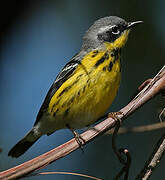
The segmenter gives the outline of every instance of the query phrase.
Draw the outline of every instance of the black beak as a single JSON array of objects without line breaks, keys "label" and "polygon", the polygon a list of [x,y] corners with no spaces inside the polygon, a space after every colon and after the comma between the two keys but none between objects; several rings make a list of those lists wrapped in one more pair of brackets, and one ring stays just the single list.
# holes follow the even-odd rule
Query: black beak
[{"label": "black beak", "polygon": [[129,22],[126,28],[127,29],[133,28],[134,27],[139,24],[143,23],[143,21],[136,21],[134,22]]}]

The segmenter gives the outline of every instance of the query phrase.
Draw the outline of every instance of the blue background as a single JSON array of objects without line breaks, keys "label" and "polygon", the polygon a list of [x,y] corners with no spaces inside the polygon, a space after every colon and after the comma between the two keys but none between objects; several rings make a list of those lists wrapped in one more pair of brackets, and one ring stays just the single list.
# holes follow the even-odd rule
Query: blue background
[{"label": "blue background", "polygon": [[[109,111],[116,111],[126,105],[138,87],[145,79],[153,77],[165,63],[165,53],[164,49],[165,35],[165,25],[164,20],[165,14],[164,10],[165,2],[162,0],[153,1],[149,0],[129,1],[95,0],[85,1],[75,0],[69,1],[65,0],[61,1],[56,1],[48,0],[46,1],[32,1],[17,18],[10,28],[7,35],[4,40],[1,52],[0,71],[0,97],[1,101],[0,106],[1,122],[0,131],[0,146],[3,151],[0,155],[0,171],[5,170],[37,156],[63,143],[72,138],[72,134],[67,130],[61,130],[48,137],[44,136],[27,151],[24,155],[17,159],[13,159],[7,156],[7,154],[11,147],[27,133],[31,128],[40,107],[49,88],[60,70],[73,55],[78,52],[81,46],[83,34],[94,21],[101,17],[112,15],[116,15],[121,17],[128,21],[143,20],[145,23],[139,26],[131,32],[127,45],[123,50],[123,58],[122,67],[123,73],[121,85],[118,95]],[[112,179],[121,167],[117,159],[112,151],[111,142],[111,136],[105,136],[103,135],[84,147],[85,154],[78,150],[48,166],[43,170],[56,171],[65,171],[82,173],[95,176],[104,179]],[[136,175],[141,169],[157,141],[163,132],[163,129],[158,131],[119,135],[118,140],[118,147],[127,147],[131,153],[132,157],[132,163],[130,171],[130,179],[134,179]],[[164,104],[162,97],[157,97],[149,102],[125,121],[124,125],[129,127],[134,126],[155,123],[159,121],[158,116]],[[152,179],[164,180],[164,173],[165,159],[163,159],[151,178]],[[66,175],[50,175],[44,176],[31,177],[28,179],[47,179],[56,178],[61,180],[66,179],[85,179]]]}]

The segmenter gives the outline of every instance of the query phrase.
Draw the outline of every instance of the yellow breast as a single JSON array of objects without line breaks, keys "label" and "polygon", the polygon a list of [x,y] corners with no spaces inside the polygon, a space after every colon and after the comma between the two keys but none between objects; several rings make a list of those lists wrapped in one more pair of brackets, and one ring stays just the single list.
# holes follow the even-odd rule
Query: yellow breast
[{"label": "yellow breast", "polygon": [[120,81],[120,57],[119,52],[116,56],[113,51],[96,51],[91,52],[84,57],[80,64],[77,68],[72,76],[66,81],[63,84],[57,91],[52,98],[49,105],[48,111],[52,117],[52,121],[56,121],[55,125],[61,128],[68,123],[72,128],[81,128],[88,125],[93,123],[95,121],[106,112],[109,107],[114,99],[118,90]]},{"label": "yellow breast", "polygon": [[[90,55],[81,62],[85,65],[92,68],[89,70],[89,75],[87,76],[89,79],[88,86],[89,90],[88,88],[89,95],[87,95],[89,99],[88,100],[87,106],[89,111],[92,112],[95,120],[97,119],[104,114],[112,103],[117,93],[119,87],[121,75],[120,68],[121,70],[120,63],[120,55],[117,54],[116,56],[112,53],[114,52],[110,52],[106,51],[108,52],[98,52],[98,53],[92,61],[86,59],[89,58],[90,60]],[[97,52],[94,52],[90,54],[93,54]]]}]

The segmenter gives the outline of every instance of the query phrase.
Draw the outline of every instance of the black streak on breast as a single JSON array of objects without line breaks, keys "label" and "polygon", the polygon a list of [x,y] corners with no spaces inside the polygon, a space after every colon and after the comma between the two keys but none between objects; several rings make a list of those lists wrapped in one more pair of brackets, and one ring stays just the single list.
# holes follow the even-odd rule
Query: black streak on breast
[{"label": "black streak on breast", "polygon": [[64,117],[68,115],[70,108],[67,108],[64,113]]},{"label": "black streak on breast", "polygon": [[113,65],[112,61],[111,61],[108,67],[108,68],[109,73],[112,69]]},{"label": "black streak on breast", "polygon": [[99,51],[98,50],[94,50],[96,51],[93,51],[93,53],[91,57],[94,57],[92,58],[96,57]]},{"label": "black streak on breast", "polygon": [[54,113],[53,116],[55,117],[57,113],[59,110],[58,108]]},{"label": "black streak on breast", "polygon": [[109,59],[109,56],[107,52],[101,57],[102,58],[98,60],[95,65],[97,67],[101,64],[107,59]]},{"label": "black streak on breast", "polygon": [[69,86],[62,90],[60,94],[57,96],[60,97],[63,93],[67,92],[71,87],[72,89],[72,86],[76,84],[79,80],[78,78],[76,81],[75,81]]},{"label": "black streak on breast", "polygon": [[119,48],[117,48],[113,50],[111,54],[111,57],[114,57],[114,64],[116,60],[118,60],[121,53],[121,49]]}]

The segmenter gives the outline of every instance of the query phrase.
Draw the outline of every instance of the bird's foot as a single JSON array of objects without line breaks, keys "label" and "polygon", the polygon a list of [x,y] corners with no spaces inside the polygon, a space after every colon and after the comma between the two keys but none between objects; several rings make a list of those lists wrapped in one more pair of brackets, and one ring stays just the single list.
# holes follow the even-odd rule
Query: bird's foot
[{"label": "bird's foot", "polygon": [[82,151],[84,154],[83,144],[87,143],[86,142],[79,134],[68,125],[67,124],[68,129],[73,133],[75,139]]},{"label": "bird's foot", "polygon": [[123,113],[119,111],[120,112],[110,112],[108,115],[108,117],[110,117],[116,121],[121,125],[122,123],[121,119],[117,116],[124,114]]}]

